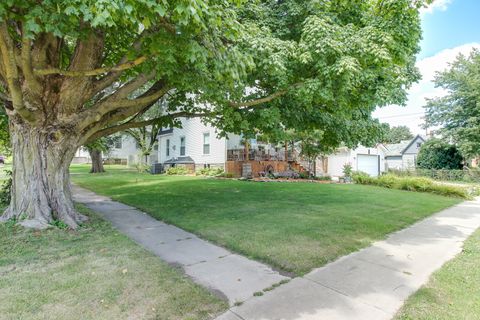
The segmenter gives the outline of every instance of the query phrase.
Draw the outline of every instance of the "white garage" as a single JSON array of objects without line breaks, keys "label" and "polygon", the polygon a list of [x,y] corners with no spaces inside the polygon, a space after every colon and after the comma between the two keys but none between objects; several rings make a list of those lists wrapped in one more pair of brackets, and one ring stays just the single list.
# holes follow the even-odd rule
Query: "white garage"
[{"label": "white garage", "polygon": [[367,173],[371,176],[378,176],[380,172],[380,166],[379,155],[359,154],[357,154],[357,171],[361,171]]}]

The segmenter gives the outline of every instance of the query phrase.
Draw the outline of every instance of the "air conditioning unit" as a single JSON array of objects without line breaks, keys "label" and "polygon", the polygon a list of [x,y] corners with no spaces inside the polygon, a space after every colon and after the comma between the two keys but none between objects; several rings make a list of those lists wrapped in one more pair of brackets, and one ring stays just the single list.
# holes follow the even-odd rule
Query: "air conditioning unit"
[{"label": "air conditioning unit", "polygon": [[163,164],[159,163],[155,163],[151,165],[151,168],[150,173],[153,174],[160,174],[164,172]]}]

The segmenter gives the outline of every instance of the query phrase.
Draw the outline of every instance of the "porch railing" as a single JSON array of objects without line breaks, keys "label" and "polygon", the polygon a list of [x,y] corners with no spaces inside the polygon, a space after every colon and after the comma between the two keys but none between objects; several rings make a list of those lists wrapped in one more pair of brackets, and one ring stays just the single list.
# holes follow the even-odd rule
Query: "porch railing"
[{"label": "porch railing", "polygon": [[287,157],[285,157],[285,152],[283,151],[274,152],[270,151],[270,152],[262,150],[258,150],[254,149],[248,151],[248,156],[245,149],[231,149],[227,151],[227,160],[230,161],[249,161],[247,160],[254,161],[297,161],[298,156],[295,152],[289,151]]}]

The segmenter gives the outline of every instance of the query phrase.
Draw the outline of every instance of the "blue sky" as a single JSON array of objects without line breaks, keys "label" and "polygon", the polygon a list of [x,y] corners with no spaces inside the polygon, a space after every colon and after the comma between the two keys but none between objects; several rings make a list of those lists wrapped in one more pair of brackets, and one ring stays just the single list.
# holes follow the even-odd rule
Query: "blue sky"
[{"label": "blue sky", "polygon": [[445,1],[437,0],[438,3],[442,3],[443,7],[434,8],[429,12],[424,12],[422,19],[423,39],[421,43],[422,50],[418,58],[421,59],[435,54],[444,49],[456,47],[467,43],[480,42],[480,0],[461,0]]},{"label": "blue sky", "polygon": [[448,67],[448,63],[454,60],[459,53],[468,54],[475,47],[480,48],[480,0],[436,0],[431,6],[422,12],[422,19],[423,39],[421,43],[421,51],[417,58],[417,66],[422,74],[422,80],[418,83],[413,85],[409,92],[409,99],[405,107],[395,106],[389,106],[376,110],[373,115],[383,122],[388,122],[391,126],[400,125],[407,125],[415,133],[426,133],[420,126],[423,122],[422,118],[424,109],[425,98],[429,98],[444,95],[445,91],[439,88],[435,88],[432,82],[435,72],[443,70]]}]

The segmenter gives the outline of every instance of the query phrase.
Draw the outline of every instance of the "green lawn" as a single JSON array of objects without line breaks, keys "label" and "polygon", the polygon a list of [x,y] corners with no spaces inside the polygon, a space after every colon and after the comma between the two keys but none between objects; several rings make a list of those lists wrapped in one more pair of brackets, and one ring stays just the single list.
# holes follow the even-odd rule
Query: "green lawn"
[{"label": "green lawn", "polygon": [[463,251],[455,258],[447,263],[439,270],[432,275],[429,282],[408,299],[405,305],[396,316],[395,320],[449,320],[453,319],[472,320],[480,319],[480,230],[478,230],[465,242]]},{"label": "green lawn", "polygon": [[459,202],[459,200],[428,194],[386,189],[378,187],[344,184],[282,183],[261,183],[188,177],[175,177],[141,174],[118,167],[107,167],[108,173],[96,175],[88,174],[88,166],[73,166],[71,170],[74,183],[139,208],[160,219],[195,233],[218,244],[257,260],[263,261],[279,269],[299,275],[307,272],[339,257],[367,246],[373,241],[384,238],[388,233],[401,229],[426,216]]},{"label": "green lawn", "polygon": [[70,231],[55,229],[40,231],[27,230],[9,223],[0,225],[0,319],[182,319],[208,319],[227,309],[227,304],[195,284],[188,278],[113,229],[110,225],[85,209],[79,208],[91,217],[90,222],[78,231]]}]

